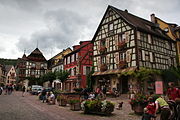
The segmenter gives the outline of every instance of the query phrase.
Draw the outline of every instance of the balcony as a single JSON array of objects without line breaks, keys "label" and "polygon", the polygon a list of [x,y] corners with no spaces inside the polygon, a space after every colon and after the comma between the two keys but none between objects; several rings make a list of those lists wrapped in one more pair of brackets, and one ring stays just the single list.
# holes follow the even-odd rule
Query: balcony
[{"label": "balcony", "polygon": [[101,72],[103,72],[107,70],[108,68],[106,64],[101,64],[100,69]]},{"label": "balcony", "polygon": [[99,52],[100,50],[101,55],[102,54],[106,53],[107,49],[105,46],[101,46]]},{"label": "balcony", "polygon": [[119,61],[119,69],[121,69],[125,68],[127,64],[126,61],[121,61],[123,60]]}]

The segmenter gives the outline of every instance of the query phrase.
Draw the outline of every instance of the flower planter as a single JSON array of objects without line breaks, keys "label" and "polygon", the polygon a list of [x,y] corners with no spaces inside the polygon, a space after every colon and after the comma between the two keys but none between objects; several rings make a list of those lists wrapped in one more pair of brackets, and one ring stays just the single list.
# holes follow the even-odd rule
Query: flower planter
[{"label": "flower planter", "polygon": [[126,45],[125,41],[121,41],[123,42],[119,42],[118,45],[119,49],[122,49],[127,46]]},{"label": "flower planter", "polygon": [[85,114],[90,114],[105,115],[111,115],[111,114],[114,110],[114,104],[109,101],[94,100],[90,101],[85,101],[81,103],[82,110],[83,110]]},{"label": "flower planter", "polygon": [[105,46],[101,46],[100,49],[100,53],[102,54],[106,53],[107,49]]},{"label": "flower planter", "polygon": [[80,103],[73,103],[75,104],[70,104],[70,109],[74,111],[78,111],[81,110]]},{"label": "flower planter", "polygon": [[100,67],[100,71],[103,72],[107,70],[107,65],[106,64],[102,64]]},{"label": "flower planter", "polygon": [[137,104],[131,105],[132,110],[136,113],[134,114],[142,115],[144,111],[145,106],[146,108],[147,103],[142,104],[138,103]]},{"label": "flower planter", "polygon": [[67,100],[65,99],[60,99],[59,102],[59,106],[66,106],[67,104]]}]

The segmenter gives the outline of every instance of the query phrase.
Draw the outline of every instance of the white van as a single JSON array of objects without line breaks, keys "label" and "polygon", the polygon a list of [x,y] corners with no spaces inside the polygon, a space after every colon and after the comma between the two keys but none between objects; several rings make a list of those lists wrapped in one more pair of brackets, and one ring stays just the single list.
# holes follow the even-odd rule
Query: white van
[{"label": "white van", "polygon": [[32,85],[31,90],[31,94],[36,95],[37,95],[42,91],[43,87],[38,85]]}]

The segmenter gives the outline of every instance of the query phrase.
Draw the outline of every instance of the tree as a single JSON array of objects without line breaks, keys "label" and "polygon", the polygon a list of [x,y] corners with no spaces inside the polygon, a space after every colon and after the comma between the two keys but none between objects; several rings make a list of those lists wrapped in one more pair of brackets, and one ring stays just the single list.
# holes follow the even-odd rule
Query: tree
[{"label": "tree", "polygon": [[56,73],[54,72],[49,72],[47,73],[42,76],[40,77],[42,78],[40,78],[42,82],[46,82],[49,81],[51,85],[54,79],[55,81],[56,77]]},{"label": "tree", "polygon": [[166,85],[170,82],[174,82],[179,84],[180,86],[180,66],[176,67],[172,67],[166,70],[163,70],[162,72],[162,76],[164,81]]},{"label": "tree", "polygon": [[29,86],[34,85],[38,85],[36,84],[41,85],[42,85],[40,78],[31,77],[27,77],[25,78],[29,80],[29,84],[28,82]]},{"label": "tree", "polygon": [[93,86],[95,83],[95,82],[92,77],[92,76],[94,72],[94,67],[93,67],[91,72],[87,75],[87,84],[88,88],[92,91],[93,90]]},{"label": "tree", "polygon": [[64,70],[59,70],[61,71],[57,71],[56,74],[57,79],[59,79],[62,83],[65,82],[70,74],[69,72]]}]

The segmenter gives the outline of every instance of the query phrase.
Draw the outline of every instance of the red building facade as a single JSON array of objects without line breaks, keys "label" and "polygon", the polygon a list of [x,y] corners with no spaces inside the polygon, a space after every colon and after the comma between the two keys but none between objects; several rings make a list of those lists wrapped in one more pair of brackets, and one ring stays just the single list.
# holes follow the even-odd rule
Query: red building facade
[{"label": "red building facade", "polygon": [[80,45],[77,45],[73,46],[73,51],[70,53],[64,56],[64,70],[66,70],[70,72],[70,74],[69,78],[65,81],[63,90],[69,91],[72,92],[74,88],[85,88],[86,86],[86,76],[88,75],[91,70],[92,66],[92,49],[93,45],[92,45],[91,41],[82,41],[81,40]]}]

